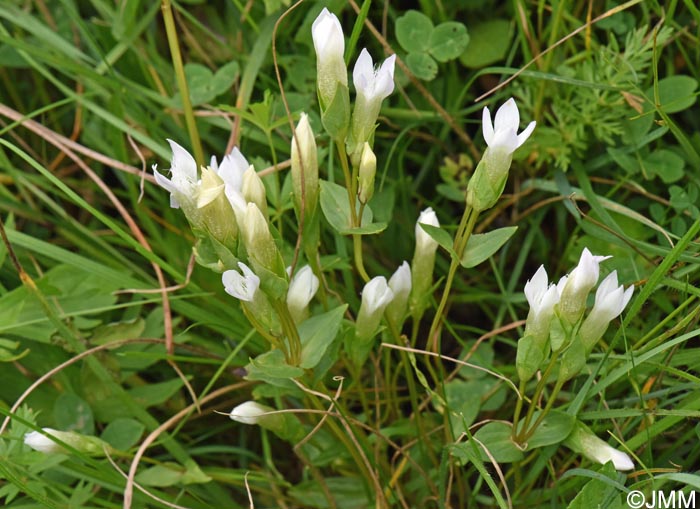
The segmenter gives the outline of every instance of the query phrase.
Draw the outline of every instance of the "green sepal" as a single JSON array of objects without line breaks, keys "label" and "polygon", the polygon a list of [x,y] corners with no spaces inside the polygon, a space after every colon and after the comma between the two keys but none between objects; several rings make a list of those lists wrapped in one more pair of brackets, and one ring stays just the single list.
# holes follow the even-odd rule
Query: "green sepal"
[{"label": "green sepal", "polygon": [[234,255],[230,249],[202,230],[193,228],[193,232],[197,239],[193,249],[197,263],[216,272],[221,272],[231,269],[238,270],[238,264],[239,258]]},{"label": "green sepal", "polygon": [[327,107],[322,111],[321,116],[322,123],[325,129],[332,139],[338,143],[344,143],[350,121],[351,116],[348,86],[338,83],[333,99]]},{"label": "green sepal", "polygon": [[560,364],[558,378],[558,382],[564,383],[574,377],[582,370],[586,363],[586,351],[580,336],[577,334],[573,339],[568,347],[560,358]]},{"label": "green sepal", "polygon": [[520,381],[525,382],[531,379],[540,367],[544,361],[546,356],[546,343],[538,342],[534,336],[528,334],[519,340],[517,345],[516,364],[516,368]]}]

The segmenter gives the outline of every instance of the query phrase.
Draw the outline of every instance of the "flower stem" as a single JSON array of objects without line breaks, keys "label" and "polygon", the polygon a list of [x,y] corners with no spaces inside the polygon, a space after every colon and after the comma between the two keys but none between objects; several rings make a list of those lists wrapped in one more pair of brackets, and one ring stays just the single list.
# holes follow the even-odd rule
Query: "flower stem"
[{"label": "flower stem", "polygon": [[161,7],[174,70],[182,102],[185,119],[196,162],[200,165],[205,163],[203,151],[190,98],[181,54],[170,0],[162,0]]}]

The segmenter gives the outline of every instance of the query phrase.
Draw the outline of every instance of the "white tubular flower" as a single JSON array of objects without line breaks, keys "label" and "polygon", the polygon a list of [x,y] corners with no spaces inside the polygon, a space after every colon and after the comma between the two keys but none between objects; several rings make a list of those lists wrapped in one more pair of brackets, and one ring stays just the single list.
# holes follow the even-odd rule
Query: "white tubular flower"
[{"label": "white tubular flower", "polygon": [[546,339],[549,333],[550,323],[554,313],[554,307],[559,301],[560,296],[556,285],[548,283],[548,277],[545,269],[542,264],[530,281],[529,279],[524,288],[524,292],[530,307],[526,325],[526,334],[532,334],[536,339],[541,340]]},{"label": "white tubular flower", "polygon": [[298,322],[303,318],[306,308],[318,290],[320,282],[309,266],[306,265],[295,273],[290,282],[286,300],[289,311],[293,318]]},{"label": "white tubular flower", "polygon": [[607,260],[611,256],[595,256],[586,248],[584,248],[577,266],[572,271],[565,280],[559,282],[558,285],[561,296],[559,304],[559,314],[571,324],[573,324],[577,322],[585,310],[587,297],[592,288],[596,285],[599,277],[599,265],[602,261]]},{"label": "white tubular flower", "polygon": [[35,431],[25,434],[24,440],[24,444],[31,448],[44,454],[67,453],[70,452],[49,437],[54,437],[64,443],[80,452],[93,456],[100,456],[105,454],[105,451],[109,452],[113,449],[107,443],[96,437],[83,435],[79,433],[71,431],[60,431],[50,428],[42,428],[43,433]]},{"label": "white tubular flower", "polygon": [[611,321],[620,315],[631,299],[634,289],[633,285],[625,289],[622,285],[618,286],[617,272],[613,271],[601,282],[596,293],[594,305],[591,311],[584,321],[580,329],[580,334],[587,351],[591,350],[597,341],[601,338]]},{"label": "white tubular flower", "polygon": [[240,404],[233,408],[229,415],[231,419],[237,422],[250,425],[258,424],[263,416],[268,413],[274,411],[273,408],[260,404],[254,401],[247,401],[241,404]]},{"label": "white tubular flower", "polygon": [[396,55],[390,55],[379,68],[375,70],[372,58],[366,49],[362,49],[353,71],[353,81],[357,95],[352,117],[352,136],[353,140],[352,151],[359,154],[364,143],[369,141],[374,130],[381,106],[382,101],[394,91],[394,71]]},{"label": "white tubular flower", "polygon": [[307,114],[302,113],[295,129],[295,135],[291,143],[291,169],[294,203],[298,214],[300,214],[302,199],[302,182],[304,186],[303,196],[306,215],[313,215],[319,200],[319,184],[317,154],[317,148],[313,132],[310,125]]},{"label": "white tubular flower", "polygon": [[266,191],[263,183],[253,166],[251,164],[243,174],[241,188],[241,193],[246,202],[255,203],[264,215],[267,216],[267,208]]},{"label": "white tubular flower", "polygon": [[247,265],[241,262],[237,262],[243,274],[233,270],[228,270],[222,273],[222,282],[228,294],[242,301],[248,302],[252,302],[258,289],[260,284],[260,280]]},{"label": "white tubular flower", "polygon": [[194,204],[199,186],[197,170],[197,165],[194,159],[187,150],[172,140],[168,139],[173,154],[171,161],[171,179],[167,178],[156,170],[156,165],[153,165],[154,176],[157,184],[171,193],[170,203],[172,208],[178,208],[182,205]]},{"label": "white tubular flower", "polygon": [[587,458],[601,464],[605,464],[611,461],[617,471],[628,471],[634,469],[634,464],[630,457],[625,453],[614,448],[598,437],[586,426],[579,422],[577,422],[572,432],[563,443],[568,447],[574,451],[584,455]]},{"label": "white tubular flower", "polygon": [[493,124],[488,107],[485,107],[482,114],[483,120],[482,126],[484,139],[491,150],[495,150],[499,149],[511,154],[525,142],[533,132],[536,125],[535,121],[530,122],[526,128],[519,134],[517,134],[519,127],[520,120],[518,107],[512,97],[497,110]]},{"label": "white tubular flower", "polygon": [[[37,451],[47,454],[65,452],[64,448],[56,442],[41,432],[35,431],[25,434],[24,440],[24,444]],[[63,439],[57,434],[62,433],[50,428],[42,428],[44,432],[48,435],[54,436],[59,439]]]},{"label": "white tubular flower", "polygon": [[317,57],[317,77],[318,89],[323,109],[327,108],[333,100],[339,83],[347,88],[347,71],[344,61],[344,36],[342,28],[337,17],[324,8],[312,25],[312,37]]},{"label": "white tubular flower", "polygon": [[424,224],[437,227],[440,226],[436,213],[429,207],[421,212],[416,223],[415,229],[416,243],[416,254],[427,255],[436,251],[438,247],[438,243],[419,225]]},{"label": "white tubular flower", "polygon": [[393,299],[387,307],[385,311],[386,316],[398,327],[400,328],[406,313],[407,306],[412,286],[412,278],[410,266],[405,260],[394,273],[389,280],[388,285],[394,295]]},{"label": "white tubular flower", "polygon": [[393,292],[389,286],[385,277],[381,276],[377,276],[369,281],[363,288],[361,305],[356,322],[356,336],[362,343],[367,342],[373,338],[379,326],[384,311],[392,300],[394,296]]}]

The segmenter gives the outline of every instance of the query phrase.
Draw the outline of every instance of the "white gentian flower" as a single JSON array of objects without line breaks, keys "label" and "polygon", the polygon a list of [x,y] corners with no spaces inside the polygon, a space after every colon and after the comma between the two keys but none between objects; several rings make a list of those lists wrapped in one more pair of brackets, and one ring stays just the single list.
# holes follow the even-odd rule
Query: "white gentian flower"
[{"label": "white gentian flower", "polygon": [[322,107],[324,111],[332,102],[339,84],[347,86],[347,71],[344,60],[344,36],[342,28],[337,17],[324,8],[312,25],[312,37],[317,57],[317,77],[318,89]]},{"label": "white gentian flower", "polygon": [[440,226],[437,216],[431,207],[429,207],[422,211],[417,220],[415,228],[416,244],[416,254],[420,253],[421,256],[429,255],[430,251],[434,253],[438,248],[438,244],[420,225],[424,224],[436,227]]},{"label": "white gentian flower", "polygon": [[550,323],[554,313],[554,306],[558,303],[560,296],[556,285],[548,283],[548,277],[545,269],[542,264],[530,281],[529,279],[524,288],[524,292],[530,307],[526,325],[526,334],[531,334],[538,339],[546,339],[549,333]]},{"label": "white gentian flower", "polygon": [[420,226],[424,224],[436,227],[440,226],[437,216],[431,207],[421,211],[415,226],[415,232],[416,244],[411,264],[412,286],[410,301],[410,310],[414,320],[419,321],[429,302],[430,296],[430,290],[433,284],[433,274],[438,243]]},{"label": "white gentian flower", "polygon": [[584,321],[579,332],[587,351],[591,350],[597,341],[601,338],[611,321],[620,315],[631,299],[634,289],[633,285],[625,289],[622,285],[618,286],[617,272],[613,271],[603,280],[599,286],[595,296],[594,306]]},{"label": "white gentian flower", "polygon": [[233,408],[229,415],[232,420],[245,424],[252,425],[258,424],[261,418],[268,413],[274,411],[273,408],[260,404],[254,401],[247,401],[241,404],[240,404]]},{"label": "white gentian flower", "polygon": [[93,456],[103,456],[106,450],[109,454],[112,450],[111,446],[97,437],[83,435],[73,431],[60,431],[47,427],[42,429],[43,433],[35,431],[25,434],[24,440],[24,444],[31,448],[44,454],[67,453],[70,452],[49,437],[54,437],[64,443],[80,452]]},{"label": "white gentian flower", "polygon": [[379,326],[384,311],[392,300],[394,296],[393,292],[389,286],[385,277],[381,276],[377,276],[366,283],[362,292],[362,297],[361,306],[356,321],[356,337],[362,342],[367,342],[373,338]]},{"label": "white gentian flower", "polygon": [[263,182],[252,165],[251,164],[243,174],[241,188],[241,193],[246,202],[255,203],[264,215],[267,216],[267,208],[266,191]]},{"label": "white gentian flower", "polygon": [[412,286],[412,276],[410,266],[405,260],[389,279],[388,285],[394,295],[393,299],[387,307],[385,311],[386,316],[399,328],[405,315]]},{"label": "white gentian flower", "polygon": [[46,435],[55,436],[60,439],[61,439],[58,435],[58,431],[51,428],[42,428],[45,434],[38,431],[35,431],[25,434],[24,440],[24,444],[37,451],[47,454],[65,452],[64,448]]},{"label": "white gentian flower", "polygon": [[586,306],[586,300],[589,293],[596,284],[599,277],[599,265],[602,261],[607,260],[611,256],[595,256],[586,248],[584,248],[577,267],[572,270],[565,281],[560,281],[558,285],[561,296],[559,304],[559,315],[571,324],[576,323],[579,319],[584,311]]},{"label": "white gentian flower", "polygon": [[290,282],[286,300],[289,311],[293,318],[298,322],[303,318],[306,308],[318,290],[320,282],[318,278],[312,271],[310,266],[306,265],[295,273]]},{"label": "white gentian flower", "polygon": [[172,140],[168,139],[173,154],[171,160],[171,179],[167,178],[156,170],[156,165],[153,165],[154,176],[157,183],[162,187],[171,193],[170,203],[172,208],[179,208],[183,203],[187,204],[195,202],[197,196],[199,184],[197,165],[194,159],[187,150]]},{"label": "white gentian flower", "polygon": [[628,471],[634,469],[634,464],[629,456],[625,453],[614,448],[598,437],[586,426],[579,422],[577,422],[573,430],[563,443],[565,445],[574,451],[584,455],[587,458],[601,464],[605,464],[611,461],[617,471]]},{"label": "white gentian flower", "polygon": [[396,56],[392,55],[387,58],[378,69],[374,68],[373,60],[367,50],[363,48],[353,70],[353,81],[357,94],[352,117],[352,152],[356,152],[358,157],[364,143],[369,141],[374,130],[381,106],[382,101],[394,91],[394,71]]},{"label": "white gentian flower", "polygon": [[525,142],[533,132],[536,125],[535,121],[530,122],[526,128],[519,134],[517,134],[519,127],[520,120],[518,107],[512,97],[497,110],[493,124],[488,107],[484,107],[482,116],[483,120],[482,126],[484,139],[491,150],[501,149],[511,154]]},{"label": "white gentian flower", "polygon": [[237,262],[243,274],[233,270],[227,270],[222,275],[222,282],[227,293],[242,301],[252,302],[260,284],[260,280],[258,276],[254,274],[250,268],[242,262]]},{"label": "white gentian flower", "polygon": [[217,162],[216,157],[212,156],[210,166],[224,182],[228,186],[240,192],[242,188],[243,176],[245,172],[250,166],[248,162],[241,152],[238,147],[234,147],[230,153],[224,156],[220,165]]},{"label": "white gentian flower", "polygon": [[304,185],[303,195],[306,216],[314,213],[319,199],[319,184],[317,154],[317,147],[307,114],[302,113],[295,129],[295,135],[291,143],[291,171],[293,186],[293,194],[295,206],[299,215],[301,207],[302,199],[302,181]]}]

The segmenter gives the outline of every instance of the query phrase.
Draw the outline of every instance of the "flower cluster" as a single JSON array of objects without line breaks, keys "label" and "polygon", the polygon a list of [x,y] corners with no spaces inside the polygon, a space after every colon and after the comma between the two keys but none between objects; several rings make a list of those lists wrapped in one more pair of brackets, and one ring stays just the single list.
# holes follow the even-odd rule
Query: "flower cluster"
[{"label": "flower cluster", "polygon": [[633,286],[626,288],[618,284],[617,271],[612,271],[598,286],[593,307],[584,319],[588,295],[598,282],[601,262],[607,260],[610,256],[595,256],[585,247],[578,264],[569,274],[562,277],[557,284],[550,284],[544,265],[538,269],[532,279],[527,281],[524,291],[530,307],[523,338],[519,341],[516,365],[520,379],[526,381],[530,379],[550,354],[556,355],[563,351],[561,371],[568,379],[576,374],[590,352],[606,331],[610,322],[622,312],[630,300],[633,292]]}]

